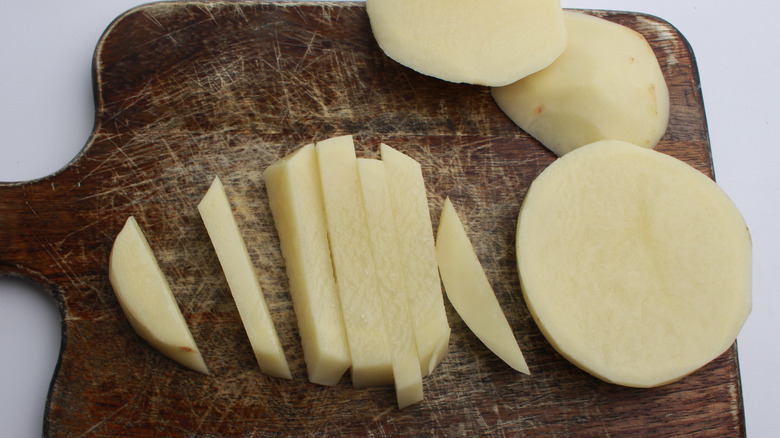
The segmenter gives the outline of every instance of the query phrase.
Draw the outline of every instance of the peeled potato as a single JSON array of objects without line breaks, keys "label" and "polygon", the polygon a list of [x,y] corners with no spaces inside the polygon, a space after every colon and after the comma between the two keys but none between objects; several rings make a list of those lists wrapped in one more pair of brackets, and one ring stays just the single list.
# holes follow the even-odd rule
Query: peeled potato
[{"label": "peeled potato", "polygon": [[568,34],[568,48],[549,67],[507,86],[492,89],[492,96],[504,113],[525,131],[559,156],[586,144],[605,139],[622,140],[653,149],[666,131],[669,115],[669,94],[661,69],[652,49],[642,35],[626,27],[597,17],[566,11],[564,15]]},{"label": "peeled potato", "polygon": [[392,59],[423,74],[449,81],[492,86],[506,85],[547,66],[561,54],[566,44],[566,32],[559,0],[492,0],[488,2],[476,0],[367,0],[366,7],[373,33],[381,49]]},{"label": "peeled potato", "polygon": [[731,346],[751,310],[751,240],[744,220],[728,196],[708,177],[673,157],[621,141],[600,141],[571,152],[550,165],[530,186],[520,211],[516,238],[518,266],[524,297],[538,327],[556,350],[580,368],[608,382],[635,387],[653,387],[678,380],[713,360]]}]

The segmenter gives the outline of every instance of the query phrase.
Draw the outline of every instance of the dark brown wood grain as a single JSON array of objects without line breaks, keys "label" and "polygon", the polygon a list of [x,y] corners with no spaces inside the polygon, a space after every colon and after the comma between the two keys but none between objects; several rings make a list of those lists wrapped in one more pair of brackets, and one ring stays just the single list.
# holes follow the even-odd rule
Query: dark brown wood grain
[{"label": "dark brown wood grain", "polygon": [[[64,343],[45,409],[45,436],[261,436],[270,435],[407,436],[542,435],[561,436],[743,436],[745,432],[736,346],[682,381],[654,389],[633,389],[603,383],[576,368],[555,352],[536,327],[521,297],[515,262],[514,237],[517,214],[528,185],[555,157],[501,114],[484,87],[448,83],[418,74],[384,57],[372,37],[364,5],[345,3],[187,3],[155,3],[129,11],[111,24],[97,46],[94,61],[96,119],[93,135],[79,156],[58,173],[32,182],[0,185],[0,275],[24,277],[42,285],[60,302]],[[262,172],[272,162],[308,142],[341,134],[355,134],[360,156],[376,156],[381,140],[422,162],[435,226],[445,196],[452,196],[531,368],[531,377],[512,371],[475,339],[447,302],[452,334],[450,352],[433,375],[425,379],[425,400],[398,411],[392,387],[354,389],[346,376],[336,388],[308,384],[277,236],[267,203]],[[212,374],[208,376],[189,371],[154,351],[134,333],[117,303],[106,275],[111,242],[129,215],[136,216],[169,280]],[[260,373],[196,206],[216,174],[224,181],[290,362],[293,380],[269,378]],[[706,122],[694,56],[682,35],[662,19],[639,14],[589,11],[642,32],[655,49],[670,89],[672,103],[669,129],[657,148],[713,176]]]}]

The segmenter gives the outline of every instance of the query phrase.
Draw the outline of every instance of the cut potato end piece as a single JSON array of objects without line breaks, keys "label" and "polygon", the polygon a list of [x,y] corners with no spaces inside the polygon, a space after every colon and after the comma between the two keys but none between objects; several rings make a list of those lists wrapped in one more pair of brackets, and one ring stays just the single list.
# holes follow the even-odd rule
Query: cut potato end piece
[{"label": "cut potato end piece", "polygon": [[338,292],[334,277],[329,247],[317,156],[313,143],[299,149],[266,169],[264,175],[270,206],[280,241],[288,278],[309,380],[314,383],[331,386],[337,384],[351,363]]},{"label": "cut potato end piece", "polygon": [[665,133],[669,116],[669,92],[655,53],[642,35],[624,26],[596,17],[570,11],[565,11],[565,20],[568,31],[568,45],[562,55],[543,70],[504,87],[492,89],[492,96],[504,113],[525,131],[559,156],[586,144],[605,139],[623,140],[647,148],[653,148]]},{"label": "cut potato end piece", "polygon": [[448,352],[450,331],[444,306],[442,289],[438,269],[432,224],[421,166],[417,161],[385,144],[381,144],[380,148],[382,160],[385,164],[389,196],[398,229],[403,230],[406,243],[402,246],[403,256],[400,261],[401,269],[405,274],[406,287],[420,363],[422,376],[428,376]]},{"label": "cut potato end piece", "polygon": [[449,198],[446,198],[438,226],[436,244],[437,258],[442,280],[446,294],[455,309],[474,334],[493,352],[515,370],[527,374],[531,374],[512,331],[464,228]]},{"label": "cut potato end piece", "polygon": [[363,205],[354,146],[352,136],[341,136],[316,143],[328,235],[330,240],[331,255],[352,362],[352,381],[354,386],[371,386],[392,384],[393,380],[391,354],[386,332],[376,267],[369,243],[370,239],[365,209]]},{"label": "cut potato end piece", "polygon": [[559,0],[495,0],[488,2],[473,0],[367,0],[366,7],[373,33],[380,47],[390,58],[421,73],[448,81],[493,86],[506,85],[543,68],[555,60],[566,47],[566,32]]},{"label": "cut potato end piece", "polygon": [[290,369],[273,323],[272,318],[254,270],[246,245],[234,216],[223,185],[218,177],[215,177],[211,186],[197,208],[201,215],[221,265],[258,363],[263,373],[276,377],[291,379]]},{"label": "cut potato end piece", "polygon": [[715,182],[681,161],[664,154],[619,141],[600,141],[569,153],[545,169],[531,185],[524,200],[518,220],[516,253],[524,297],[542,333],[561,354],[584,370],[608,382],[635,387],[653,387],[678,380],[713,360],[731,346],[751,310],[751,244],[748,229],[737,208]]},{"label": "cut potato end piece", "polygon": [[402,266],[399,262],[402,258],[402,247],[406,242],[397,228],[391,203],[389,198],[384,163],[378,160],[359,158],[357,161],[363,200],[369,226],[370,244],[377,268],[379,279],[379,293],[382,303],[388,340],[391,350],[394,385],[396,390],[398,407],[403,408],[423,400],[423,391],[422,378],[407,297]]},{"label": "cut potato end piece", "polygon": [[163,273],[142,231],[133,216],[130,216],[115,240],[110,254],[109,267],[109,279],[118,300],[129,322],[136,332],[153,347],[163,354],[188,368],[208,375],[208,369],[194,340]]}]

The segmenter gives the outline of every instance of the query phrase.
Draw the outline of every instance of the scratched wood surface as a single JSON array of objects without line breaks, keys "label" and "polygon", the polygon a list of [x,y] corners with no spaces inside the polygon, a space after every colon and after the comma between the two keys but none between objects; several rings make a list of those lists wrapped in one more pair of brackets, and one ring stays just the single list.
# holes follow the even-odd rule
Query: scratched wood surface
[{"label": "scratched wood surface", "polygon": [[[127,12],[110,25],[97,47],[94,60],[96,119],[93,135],[77,159],[56,174],[32,182],[0,185],[0,275],[26,278],[52,293],[62,312],[63,344],[44,414],[45,436],[212,436],[307,435],[380,436],[567,435],[588,436],[653,435],[742,436],[745,432],[736,346],[681,382],[654,389],[631,389],[603,383],[566,362],[541,336],[521,297],[513,250],[516,216],[527,187],[555,157],[514,125],[496,108],[486,88],[447,83],[417,74],[385,58],[372,39],[364,5],[344,3],[154,3]],[[452,333],[449,355],[425,382],[425,401],[398,411],[392,387],[354,389],[346,376],[337,387],[308,384],[279,245],[268,207],[262,172],[270,163],[309,141],[354,133],[361,156],[376,156],[381,140],[422,162],[435,226],[445,195],[453,197],[533,372],[530,377],[511,371],[472,335],[447,302]],[[135,215],[148,237],[212,373],[209,377],[191,372],[155,352],[135,334],[121,312],[108,281],[107,264],[112,241],[129,215]],[[227,187],[291,365],[293,381],[270,378],[260,374],[196,206],[216,174]],[[670,88],[672,102],[670,128],[657,148],[713,176],[707,130],[695,59],[683,36],[662,19],[631,13],[590,12],[639,30],[653,45]]]}]

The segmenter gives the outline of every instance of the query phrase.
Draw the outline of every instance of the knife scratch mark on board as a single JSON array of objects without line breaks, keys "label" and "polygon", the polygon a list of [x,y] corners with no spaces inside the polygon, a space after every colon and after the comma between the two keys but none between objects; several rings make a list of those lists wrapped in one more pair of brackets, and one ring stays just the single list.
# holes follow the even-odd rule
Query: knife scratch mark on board
[{"label": "knife scratch mark on board", "polygon": [[99,164],[90,169],[87,173],[74,184],[70,187],[68,191],[72,191],[78,188],[90,178],[99,171],[103,170],[104,165],[108,164],[110,167],[115,162],[115,158],[116,154],[121,153],[119,149],[112,152],[102,159],[100,160]]},{"label": "knife scratch mark on board", "polygon": [[193,22],[185,26],[178,27],[172,30],[170,30],[151,13],[145,12],[144,15],[155,25],[165,32],[156,37],[139,44],[139,46],[149,45],[153,44],[162,39],[167,39],[177,46],[181,45],[175,37],[176,34],[185,34],[187,30],[201,26],[202,24],[213,20],[207,18]]},{"label": "knife scratch mark on board", "polygon": [[67,262],[68,254],[62,254],[49,242],[45,236],[35,234],[37,235],[33,236],[39,245],[48,256],[51,262],[52,263],[57,266],[59,273],[65,276],[68,283],[77,289],[83,286],[91,286],[88,280],[74,271],[72,265]]},{"label": "knife scratch mark on board", "polygon": [[315,42],[318,40],[319,34],[317,31],[313,31],[308,39],[306,43],[306,47],[305,51],[297,62],[292,70],[292,71],[296,77],[304,68],[303,67],[304,61],[308,61],[309,57],[313,52]]},{"label": "knife scratch mark on board", "polygon": [[128,406],[135,400],[136,396],[134,396],[131,400],[123,404],[103,418],[99,421],[95,423],[89,428],[83,432],[78,436],[79,438],[89,436],[93,431],[98,429],[102,425],[106,423]]},{"label": "knife scratch mark on board", "polygon": [[181,163],[176,153],[165,138],[161,138],[158,142],[162,143],[165,148],[165,149],[171,157],[176,165],[181,165]]},{"label": "knife scratch mark on board", "polygon": [[124,185],[113,187],[108,188],[104,190],[100,191],[93,192],[89,194],[79,198],[78,201],[83,201],[95,198],[99,198],[106,197],[119,193],[121,194],[133,192],[131,189],[144,186],[148,182],[144,181],[135,181],[137,182],[128,183]]},{"label": "knife scratch mark on board", "polygon": [[41,218],[36,209],[33,205],[28,198],[26,193],[22,191],[22,197],[23,201],[29,210],[36,218],[40,220]]}]

